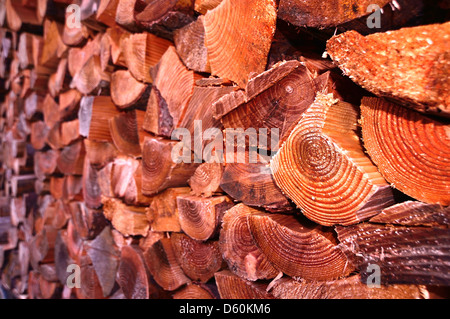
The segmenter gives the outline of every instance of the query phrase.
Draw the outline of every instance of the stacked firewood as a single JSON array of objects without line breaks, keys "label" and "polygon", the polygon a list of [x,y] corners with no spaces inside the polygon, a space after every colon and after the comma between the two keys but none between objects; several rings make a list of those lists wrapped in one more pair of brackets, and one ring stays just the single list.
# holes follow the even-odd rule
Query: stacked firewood
[{"label": "stacked firewood", "polygon": [[447,297],[450,284],[450,26],[447,1],[357,0],[353,1],[223,0],[0,0],[0,144],[0,284],[18,298],[414,298]]}]

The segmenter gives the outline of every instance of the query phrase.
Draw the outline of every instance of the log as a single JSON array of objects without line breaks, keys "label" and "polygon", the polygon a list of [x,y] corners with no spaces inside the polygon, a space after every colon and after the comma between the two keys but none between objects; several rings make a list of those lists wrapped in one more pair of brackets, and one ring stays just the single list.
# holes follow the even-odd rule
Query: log
[{"label": "log", "polygon": [[355,253],[357,257],[356,264],[361,273],[361,282],[369,282],[373,273],[373,265],[378,266],[380,283],[384,284],[449,285],[450,279],[448,275],[449,259],[448,250],[450,233],[448,228],[394,226],[390,225],[379,225],[366,223],[344,228],[340,226],[336,227],[339,240],[347,248],[350,253]]},{"label": "log", "polygon": [[221,299],[274,299],[271,293],[266,292],[267,285],[260,282],[255,282],[247,281],[235,275],[228,270],[223,270],[215,274],[215,278]]},{"label": "log", "polygon": [[109,123],[109,119],[119,114],[119,110],[115,106],[110,97],[106,96],[97,96],[83,100],[81,100],[79,115],[80,123],[83,127],[80,126],[80,134],[88,137],[89,140],[100,142],[113,142],[110,132]]},{"label": "log", "polygon": [[204,283],[208,282],[212,278],[214,277],[214,274],[222,268],[223,261],[219,247],[218,241],[209,241],[203,242],[195,240],[184,234],[180,233],[175,233],[171,235],[171,240],[174,251],[181,268],[188,278],[194,281]]},{"label": "log", "polygon": [[215,8],[207,12],[204,17],[205,37],[205,42],[208,52],[208,57],[212,73],[220,77],[227,78],[237,83],[240,87],[244,87],[248,80],[249,74],[253,72],[260,73],[264,70],[272,39],[275,31],[276,13],[276,6],[274,1],[267,1],[253,0],[245,4],[237,1],[229,0],[224,0]]},{"label": "log", "polygon": [[142,193],[148,196],[153,195],[169,187],[178,187],[187,185],[187,181],[194,172],[198,165],[198,164],[192,162],[190,163],[177,163],[172,160],[172,153],[177,144],[177,141],[165,140],[154,137],[146,136],[142,148]]},{"label": "log", "polygon": [[61,151],[58,158],[57,163],[57,167],[60,172],[64,174],[76,174],[81,175],[83,171],[83,165],[85,154],[84,145],[82,141],[78,141],[71,145],[64,147]]},{"label": "log", "polygon": [[250,214],[247,218],[251,234],[256,244],[269,261],[275,268],[292,277],[299,277],[311,280],[330,280],[345,276],[349,274],[354,270],[354,266],[352,262],[352,256],[346,256],[333,234],[332,230],[313,224],[307,220],[288,215],[260,213],[258,214]]},{"label": "log", "polygon": [[96,20],[110,27],[114,27],[116,24],[116,20],[115,22],[117,8],[120,1],[118,0],[100,0],[96,15]]},{"label": "log", "polygon": [[179,212],[177,204],[177,196],[185,194],[189,194],[190,190],[188,187],[178,187],[174,188],[169,188],[153,197],[152,202],[148,208],[147,207],[146,216],[150,223],[151,231],[158,232],[181,232]]},{"label": "log", "polygon": [[170,45],[169,41],[146,32],[142,33],[137,33],[121,39],[121,50],[123,53],[126,65],[130,73],[139,81],[147,83],[152,83],[152,79],[150,75],[150,68],[156,65],[167,49]]},{"label": "log", "polygon": [[49,131],[49,129],[44,121],[36,121],[31,124],[30,142],[34,149],[39,150],[43,149],[46,144],[45,142]]},{"label": "log", "polygon": [[100,208],[101,204],[101,190],[98,181],[98,174],[96,169],[92,167],[92,166],[87,155],[84,160],[82,188],[83,194],[83,199],[87,207],[95,209]]},{"label": "log", "polygon": [[59,105],[60,119],[64,120],[71,119],[76,116],[79,109],[79,105],[82,97],[81,93],[77,90],[73,89],[70,89],[66,91],[59,94]]},{"label": "log", "polygon": [[80,255],[78,259],[79,263],[80,271],[80,285],[81,285],[80,289],[76,289],[76,294],[78,299],[104,299],[103,294],[102,288],[100,282],[91,259],[83,247]]},{"label": "log", "polygon": [[139,248],[132,246],[124,246],[121,250],[120,262],[118,270],[118,282],[124,294],[127,299],[148,299],[150,295],[149,275],[141,252]]},{"label": "log", "polygon": [[203,16],[199,16],[197,20],[179,29],[174,32],[174,43],[178,54],[185,65],[190,69],[199,72],[211,73],[210,66],[208,60],[208,53],[205,44],[205,31],[203,23]]},{"label": "log", "polygon": [[35,152],[34,159],[34,172],[38,179],[45,179],[45,176],[53,173],[56,169],[57,165],[57,161],[59,157],[59,152],[54,150],[49,150],[41,152]]},{"label": "log", "polygon": [[[151,74],[153,81],[153,85],[152,92],[156,88],[159,94],[154,98],[150,97],[147,107],[146,116],[143,125],[144,129],[155,134],[161,134],[167,137],[171,136],[172,130],[178,127],[183,119],[186,111],[186,108],[193,93],[195,78],[194,72],[187,69],[178,56],[174,47],[170,46],[162,56],[160,60],[152,69]],[[166,74],[173,74],[170,78]]]},{"label": "log", "polygon": [[50,94],[47,94],[43,102],[44,106],[43,107],[44,120],[46,125],[51,129],[52,128],[60,121],[59,106],[56,102],[51,96]]},{"label": "log", "polygon": [[43,66],[48,68],[55,69],[58,67],[59,59],[63,57],[67,50],[67,46],[63,42],[61,37],[63,29],[63,26],[55,21],[45,20],[44,23],[44,41],[41,55],[39,64]]},{"label": "log", "polygon": [[148,31],[168,39],[171,39],[172,31],[181,27],[193,21],[194,7],[194,0],[182,1],[184,0],[173,0],[169,1],[159,0],[154,0],[147,4],[143,10],[138,9],[137,11],[135,6],[135,19],[137,23]]},{"label": "log", "polygon": [[87,253],[92,261],[96,273],[103,291],[103,296],[106,297],[110,295],[114,287],[117,269],[119,265],[120,252],[115,246],[111,235],[111,231],[109,227],[105,227],[101,233],[92,241],[86,243],[86,247]]},{"label": "log", "polygon": [[200,196],[209,197],[216,193],[221,193],[220,183],[222,178],[223,172],[223,168],[222,164],[218,163],[201,163],[196,169],[194,173],[189,180],[189,185],[192,190],[193,195]]},{"label": "log", "polygon": [[382,7],[389,2],[385,0],[370,1],[366,0],[352,1],[348,3],[339,0],[335,0],[325,3],[318,1],[310,1],[306,3],[298,1],[281,0],[279,6],[278,17],[292,24],[299,26],[303,26],[319,28],[335,27],[349,21],[366,15],[370,12],[367,11],[368,6],[372,4]]},{"label": "log", "polygon": [[93,167],[98,168],[102,168],[108,163],[114,160],[114,159],[118,154],[116,147],[112,143],[104,142],[98,142],[86,139],[84,141],[86,151],[86,155],[90,162]]},{"label": "log", "polygon": [[[69,231],[69,236],[71,243],[69,244],[70,248],[69,250],[79,250],[82,244],[81,240],[86,240],[93,239],[99,234],[108,223],[103,212],[100,210],[89,209],[83,202],[75,201],[70,201],[69,204],[69,209],[72,217],[71,220],[73,223],[73,231],[71,234]],[[77,259],[76,255],[71,255],[73,259]],[[70,223],[67,228],[69,230]]]},{"label": "log", "polygon": [[118,151],[129,156],[140,157],[142,156],[142,152],[140,144],[139,135],[139,128],[137,118],[139,116],[144,117],[144,112],[139,110],[130,110],[128,111],[119,113],[115,116],[109,119],[110,133],[112,139]]},{"label": "log", "polygon": [[230,199],[226,196],[211,197],[209,198],[199,197],[188,195],[181,195],[177,197],[177,205],[178,209],[180,226],[184,233],[196,240],[204,241],[216,235],[224,212],[233,205]]},{"label": "log", "polygon": [[405,201],[405,202],[394,205],[384,209],[377,215],[371,218],[370,222],[375,223],[379,223],[399,225],[410,226],[419,226],[436,227],[450,225],[450,211],[449,207],[443,207],[438,204],[428,204],[416,201]]},{"label": "log", "polygon": [[119,200],[102,196],[103,212],[106,218],[110,220],[115,229],[116,229],[125,236],[146,236],[149,230],[149,223],[146,217],[144,207],[128,206]]},{"label": "log", "polygon": [[288,212],[294,210],[295,207],[276,185],[267,164],[263,163],[226,163],[220,183],[220,188],[235,200],[240,201],[249,206],[260,207],[272,212]]},{"label": "log", "polygon": [[205,287],[205,285],[192,283],[193,284],[188,284],[184,287],[176,291],[173,295],[173,299],[215,299],[213,293],[208,288],[210,287]]},{"label": "log", "polygon": [[167,291],[173,291],[185,284],[190,282],[189,278],[185,275],[178,262],[170,238],[162,238],[151,246],[151,247],[144,251],[144,259],[149,270],[157,284]]},{"label": "log", "polygon": [[134,18],[134,14],[135,8],[142,10],[145,6],[145,2],[138,0],[120,0],[116,9],[116,13],[115,20],[118,25],[124,28],[129,31],[133,32],[137,32],[141,31],[139,27]]},{"label": "log", "polygon": [[450,204],[450,178],[449,169],[450,155],[448,125],[446,121],[434,120],[414,111],[410,111],[398,105],[383,99],[373,98],[363,98],[361,106],[361,121],[364,144],[371,158],[377,166],[380,172],[393,187],[418,200],[433,204],[440,204],[446,206]]},{"label": "log", "polygon": [[48,82],[48,89],[50,93],[53,97],[56,97],[63,89],[67,89],[69,86],[69,79],[67,69],[67,60],[66,58],[62,58],[59,62],[59,63],[57,67],[56,72],[51,75],[50,76]]},{"label": "log", "polygon": [[256,245],[251,234],[249,226],[247,222],[248,216],[252,214],[257,214],[261,212],[242,204],[237,204],[225,212],[222,221],[222,226],[220,233],[219,245],[225,261],[226,261],[231,272],[243,279],[253,281],[260,279],[270,279],[276,276],[278,272]]},{"label": "log", "polygon": [[320,224],[328,226],[335,224],[350,225],[373,216],[381,209],[394,203],[392,190],[362,149],[356,131],[358,114],[356,108],[349,103],[333,101],[332,95],[318,95],[315,101],[303,115],[301,119],[279,151],[273,158],[270,165],[276,183],[289,198],[302,209],[302,213],[310,219]]},{"label": "log", "polygon": [[[369,35],[365,37],[353,31],[338,35],[327,42],[327,52],[343,71],[354,81],[366,89],[379,96],[393,99],[400,103],[422,112],[427,112],[448,117],[448,83],[446,72],[449,64],[449,60],[446,54],[448,50],[448,44],[444,35],[450,33],[450,23],[444,23],[400,29],[396,31]],[[422,70],[407,77],[411,69]],[[379,71],[389,69],[389,71]]]},{"label": "log", "polygon": [[422,299],[421,291],[419,287],[414,285],[396,285],[382,286],[378,288],[371,287],[361,281],[360,275],[354,275],[346,278],[329,281],[320,282],[314,281],[296,281],[285,277],[275,284],[272,293],[276,298],[283,299]]},{"label": "log", "polygon": [[147,105],[147,100],[148,100],[151,88],[148,84],[142,83],[138,81],[126,70],[118,70],[112,74],[111,79],[111,98],[115,105],[121,109],[126,109],[131,107],[136,108],[141,108]]},{"label": "log", "polygon": [[199,13],[204,15],[209,10],[211,10],[218,6],[222,1],[223,0],[195,0],[195,4],[194,5],[195,11]]}]

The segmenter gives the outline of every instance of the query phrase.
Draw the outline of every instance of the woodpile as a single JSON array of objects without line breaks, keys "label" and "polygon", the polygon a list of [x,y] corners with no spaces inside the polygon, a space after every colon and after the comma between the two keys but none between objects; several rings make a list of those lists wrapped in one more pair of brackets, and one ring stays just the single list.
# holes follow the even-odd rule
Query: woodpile
[{"label": "woodpile", "polygon": [[387,1],[191,0],[185,1],[131,0],[0,0],[0,285],[16,298],[142,299],[313,298],[449,298],[450,277],[450,26],[447,1]]}]

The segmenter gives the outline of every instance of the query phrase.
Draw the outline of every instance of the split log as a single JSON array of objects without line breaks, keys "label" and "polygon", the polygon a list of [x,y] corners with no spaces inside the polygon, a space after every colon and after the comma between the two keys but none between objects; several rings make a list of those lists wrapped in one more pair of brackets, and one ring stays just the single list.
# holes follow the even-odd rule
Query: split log
[{"label": "split log", "polygon": [[351,256],[347,257],[334,236],[332,230],[316,225],[303,218],[297,218],[291,215],[271,214],[262,213],[258,214],[249,214],[247,218],[250,231],[255,242],[262,252],[273,266],[284,273],[292,277],[299,277],[312,280],[330,280],[345,276],[351,273],[354,269]]},{"label": "split log", "polygon": [[421,299],[422,296],[420,287],[413,285],[396,285],[382,286],[378,288],[371,287],[364,283],[362,283],[359,275],[354,275],[349,277],[337,280],[320,282],[316,281],[296,281],[288,278],[284,278],[277,282],[273,288],[272,293],[276,298],[283,299]]},{"label": "split log", "polygon": [[116,14],[115,19],[116,23],[127,30],[133,32],[137,32],[141,31],[139,27],[134,18],[134,14],[135,8],[139,11],[143,10],[145,7],[145,2],[138,0],[120,0],[116,9]]},{"label": "split log", "polygon": [[211,10],[218,6],[222,1],[223,0],[195,0],[195,2],[194,7],[196,12],[200,12],[199,13],[204,15],[209,10]]},{"label": "split log", "polygon": [[369,14],[368,9],[369,5],[374,4],[381,8],[390,1],[384,0],[375,0],[377,1],[364,0],[352,1],[348,3],[337,0],[330,1],[326,3],[318,1],[301,2],[299,1],[281,0],[279,6],[278,17],[292,24],[299,26],[304,26],[318,28],[336,27],[344,23]]},{"label": "split log", "polygon": [[[391,98],[414,109],[448,117],[449,110],[448,106],[449,94],[447,72],[449,67],[448,46],[445,35],[450,33],[450,23],[445,23],[408,28],[384,33],[378,33],[364,37],[353,30],[334,37],[327,42],[327,52],[344,72],[357,83],[366,89],[379,96]],[[411,69],[421,70],[409,76]]]},{"label": "split log", "polygon": [[450,241],[450,232],[448,228],[394,226],[390,225],[379,225],[367,223],[346,227],[338,226],[336,230],[338,234],[339,241],[346,246],[347,251],[357,256],[356,263],[361,273],[362,282],[369,282],[374,271],[373,265],[379,267],[380,283],[385,284],[402,284],[449,285],[450,281],[449,274],[449,256],[448,252]]},{"label": "split log", "polygon": [[121,251],[120,262],[118,270],[118,282],[126,298],[131,299],[148,299],[150,295],[149,275],[146,268],[142,254],[139,248],[132,246],[124,246]]},{"label": "split log", "polygon": [[184,64],[190,69],[199,72],[212,73],[208,61],[208,56],[207,49],[205,45],[205,31],[203,23],[203,16],[199,16],[197,20],[179,29],[174,32],[174,44],[179,55]]},{"label": "split log", "polygon": [[67,230],[59,230],[55,242],[55,260],[56,274],[61,284],[66,285],[68,276],[71,275],[67,271],[67,267],[75,261],[70,257],[67,245]]},{"label": "split log", "polygon": [[370,222],[375,223],[379,223],[399,225],[410,226],[419,226],[436,227],[450,225],[450,207],[445,208],[438,204],[430,204],[414,201],[407,201],[402,203],[394,205],[383,210],[377,215],[371,218]]},{"label": "split log", "polygon": [[61,133],[61,144],[65,146],[71,144],[80,138],[79,129],[80,124],[78,119],[75,119],[75,120],[63,122],[60,127]]},{"label": "split log", "polygon": [[371,158],[377,166],[380,172],[393,187],[418,200],[431,203],[450,205],[450,145],[449,126],[446,121],[434,120],[414,111],[409,110],[386,100],[375,98],[364,98],[361,105],[361,121],[364,144]]},{"label": "split log", "polygon": [[288,212],[294,210],[295,207],[276,185],[267,163],[226,163],[220,183],[220,188],[235,200],[240,201],[249,206],[260,207],[272,212]]},{"label": "split log", "polygon": [[75,88],[83,94],[86,95],[90,94],[94,92],[99,92],[101,93],[103,89],[108,89],[110,80],[110,75],[102,70],[99,56],[96,55],[89,58],[81,67],[78,71],[74,76],[70,85],[71,88]]},{"label": "split log", "polygon": [[126,65],[130,73],[139,81],[148,83],[152,83],[152,79],[150,75],[150,68],[156,65],[167,49],[170,45],[169,41],[146,32],[131,35],[122,39],[121,50],[123,53]]},{"label": "split log", "polygon": [[183,186],[187,185],[187,181],[193,174],[198,165],[192,161],[192,154],[190,163],[176,163],[172,158],[172,152],[176,151],[175,147],[179,146],[179,142],[146,136],[142,148],[142,190],[143,194],[148,196],[153,195],[167,188]]},{"label": "split log", "polygon": [[263,72],[266,64],[271,42],[275,31],[276,17],[276,5],[274,1],[268,1],[254,0],[244,3],[238,1],[228,0],[224,0],[215,8],[207,12],[204,17],[205,37],[205,42],[208,52],[208,57],[212,73],[220,77],[227,78],[235,82],[241,87],[245,86],[248,80],[250,73],[254,72],[259,73]]},{"label": "split log", "polygon": [[85,154],[84,145],[82,141],[78,141],[71,145],[65,147],[61,151],[58,158],[57,163],[57,167],[60,172],[64,174],[76,174],[81,175],[83,171],[83,165]]},{"label": "split log", "polygon": [[56,70],[58,66],[59,59],[63,57],[67,50],[67,46],[63,42],[61,37],[63,29],[63,26],[55,21],[45,20],[44,23],[44,42],[40,59],[40,65]]},{"label": "split log", "polygon": [[79,109],[79,104],[82,97],[81,93],[77,90],[73,89],[70,89],[66,91],[59,94],[59,105],[60,119],[64,120],[73,118],[77,113]]},{"label": "split log", "polygon": [[213,275],[222,268],[223,261],[219,247],[218,241],[209,241],[203,242],[195,240],[184,234],[180,233],[173,233],[171,236],[171,240],[174,251],[181,268],[183,271],[191,280],[205,283],[215,276]]},{"label": "split log", "polygon": [[137,157],[141,157],[142,153],[140,144],[139,131],[139,127],[137,119],[138,116],[142,118],[144,117],[144,111],[136,110],[128,110],[128,111],[120,113],[113,117],[109,119],[110,133],[112,139],[118,151],[126,155]]},{"label": "split log", "polygon": [[215,299],[213,294],[208,288],[210,287],[205,287],[205,285],[192,283],[193,284],[188,284],[184,287],[179,289],[178,291],[173,294],[173,299]]},{"label": "split log", "polygon": [[[286,139],[293,126],[297,123],[302,115],[313,102],[317,92],[328,93],[333,93],[335,97],[345,101],[359,101],[357,91],[342,78],[327,72],[315,77],[306,66],[295,60],[279,62],[270,69],[250,79],[246,87],[245,96],[238,95],[224,98],[215,103],[215,117],[220,118],[224,128],[240,128],[254,130],[258,129],[259,147],[263,149],[272,149],[276,152],[278,144],[274,146],[277,136],[281,143]],[[345,94],[346,90],[352,94]]]},{"label": "split log", "polygon": [[225,212],[222,222],[222,228],[220,232],[220,236],[219,245],[225,261],[226,261],[231,272],[244,279],[252,281],[260,279],[270,279],[276,276],[278,272],[259,249],[256,245],[251,234],[247,221],[247,217],[251,214],[256,214],[261,212],[251,208],[243,204],[238,204]]},{"label": "split log", "polygon": [[57,67],[56,72],[51,75],[50,76],[48,82],[48,89],[50,94],[54,97],[56,97],[63,89],[67,89],[69,86],[69,79],[67,69],[67,60],[66,58],[62,58],[59,62],[58,66]]},{"label": "split log", "polygon": [[[110,55],[111,62],[115,65],[126,67],[126,63],[121,43],[125,40],[124,39],[130,36],[130,33],[124,29],[118,26],[114,26],[116,27],[108,28],[105,34],[102,39],[103,42],[103,38],[107,39],[109,47]],[[119,4],[124,2],[123,0],[118,3]]]},{"label": "split log", "polygon": [[[184,65],[178,56],[174,47],[170,46],[162,56],[160,60],[152,69],[151,74],[153,81],[153,86],[151,95],[148,102],[146,116],[143,125],[144,129],[155,134],[162,135],[170,137],[173,129],[177,128],[184,117],[186,109],[193,92],[195,81],[195,75],[193,71],[189,71]],[[172,73],[170,77],[165,76]]]},{"label": "split log", "polygon": [[178,262],[170,238],[163,238],[156,242],[151,247],[144,251],[144,258],[147,266],[154,279],[164,290],[173,291],[185,284],[190,282],[189,278],[185,275]]},{"label": "split log", "polygon": [[[208,87],[194,87],[192,94],[186,108],[186,112],[177,126],[188,130],[191,136],[191,143],[194,147],[195,160],[199,161],[203,160],[210,163],[218,160],[213,155],[219,156],[220,149],[216,149],[214,154],[210,148],[216,141],[221,143],[220,136],[217,136],[218,131],[222,129],[222,125],[218,120],[213,117],[214,113],[213,104],[226,95],[234,91],[237,88],[230,86],[210,86]],[[183,139],[188,137],[182,133]]]},{"label": "split log", "polygon": [[194,239],[204,241],[216,235],[224,212],[233,205],[230,199],[226,196],[211,197],[209,198],[199,197],[188,195],[182,195],[177,197],[177,202],[180,225],[184,233]]},{"label": "split log", "polygon": [[50,94],[47,94],[43,102],[43,108],[44,120],[46,125],[50,129],[54,127],[56,123],[60,121],[59,106],[57,102],[52,98]]},{"label": "split log", "polygon": [[79,113],[80,127],[80,134],[88,137],[89,140],[100,142],[108,142],[113,143],[113,141],[110,132],[109,119],[121,113],[119,111],[115,106],[110,97],[106,96],[97,96],[95,97],[91,97],[81,100]]},{"label": "split log", "polygon": [[98,182],[97,171],[95,168],[93,168],[87,155],[84,160],[83,176],[82,187],[83,195],[83,199],[87,207],[95,209],[100,208],[101,204],[101,190]]},{"label": "split log", "polygon": [[219,293],[222,299],[274,299],[271,293],[266,292],[267,285],[260,282],[255,282],[247,281],[235,275],[228,270],[223,270],[215,274],[215,278]]},{"label": "split log", "polygon": [[126,70],[118,70],[112,74],[111,79],[111,98],[115,105],[122,109],[131,108],[129,107],[138,108],[146,107],[148,98],[150,93],[151,87],[144,83],[138,81]]},{"label": "split log", "polygon": [[[100,210],[90,209],[82,202],[77,201],[73,201],[69,203],[69,208],[72,218],[69,220],[72,222],[73,230],[72,234],[69,231],[70,245],[69,243],[70,249],[68,250],[78,249],[82,244],[81,240],[93,239],[101,232],[108,222],[105,218],[104,213]],[[76,255],[71,255],[73,259],[77,259]],[[69,230],[69,224],[67,228]]]},{"label": "split log", "polygon": [[222,178],[223,172],[223,168],[222,164],[218,163],[201,163],[196,169],[193,175],[189,180],[189,186],[191,187],[193,195],[200,196],[209,197],[216,193],[221,193],[220,183]]},{"label": "split log", "polygon": [[86,244],[86,251],[92,261],[93,265],[103,291],[103,296],[106,297],[110,295],[114,287],[116,274],[119,264],[120,251],[115,246],[111,235],[111,231],[109,227],[105,227],[101,233],[93,240],[87,243]]},{"label": "split log", "polygon": [[104,197],[102,196],[103,211],[106,218],[110,220],[115,229],[116,229],[125,236],[139,236],[137,235],[146,236],[149,230],[149,223],[146,216],[144,207],[129,206],[117,199]]},{"label": "split log", "polygon": [[104,299],[102,288],[100,284],[99,279],[96,272],[91,259],[83,247],[81,254],[78,259],[79,263],[80,271],[80,289],[75,289],[76,294],[78,299]]},{"label": "split log", "polygon": [[71,76],[74,77],[90,59],[94,56],[99,56],[101,48],[101,34],[98,34],[87,42],[83,47],[78,48],[70,48],[68,52],[68,69]]},{"label": "split log", "polygon": [[34,170],[35,174],[40,180],[45,179],[45,176],[52,174],[55,170],[57,166],[57,161],[59,157],[59,152],[54,150],[48,150],[41,152],[35,152],[34,159]]},{"label": "split log", "polygon": [[43,149],[46,144],[46,139],[49,131],[48,127],[44,121],[36,121],[31,124],[30,142],[33,147],[35,150],[39,150]]},{"label": "split log", "polygon": [[181,232],[179,213],[177,205],[177,196],[185,194],[189,194],[190,190],[188,187],[178,187],[174,188],[169,188],[162,192],[154,196],[151,204],[147,209],[146,214],[150,224],[151,230],[157,232]]},{"label": "split log", "polygon": [[181,27],[193,21],[194,9],[194,0],[182,1],[184,0],[173,0],[169,1],[159,0],[154,0],[147,4],[143,10],[135,10],[135,19],[137,23],[148,31],[168,39],[172,39],[172,31]]},{"label": "split log", "polygon": [[329,226],[335,224],[349,225],[371,217],[394,202],[392,190],[367,156],[363,151],[356,131],[358,114],[356,109],[350,104],[333,100],[332,96],[319,94],[315,101],[303,115],[301,119],[279,151],[272,160],[270,165],[276,183],[287,196],[302,209],[302,213],[310,219],[320,224]]},{"label": "split log", "polygon": [[91,140],[86,139],[82,142],[84,142],[86,151],[86,155],[90,162],[92,166],[98,169],[104,167],[108,163],[113,161],[117,157],[118,153],[117,149],[112,143],[104,142],[99,142]]},{"label": "split log", "polygon": [[114,27],[116,24],[115,18],[116,16],[117,7],[120,1],[118,0],[101,0],[98,7],[96,15],[96,20],[110,27]]}]

